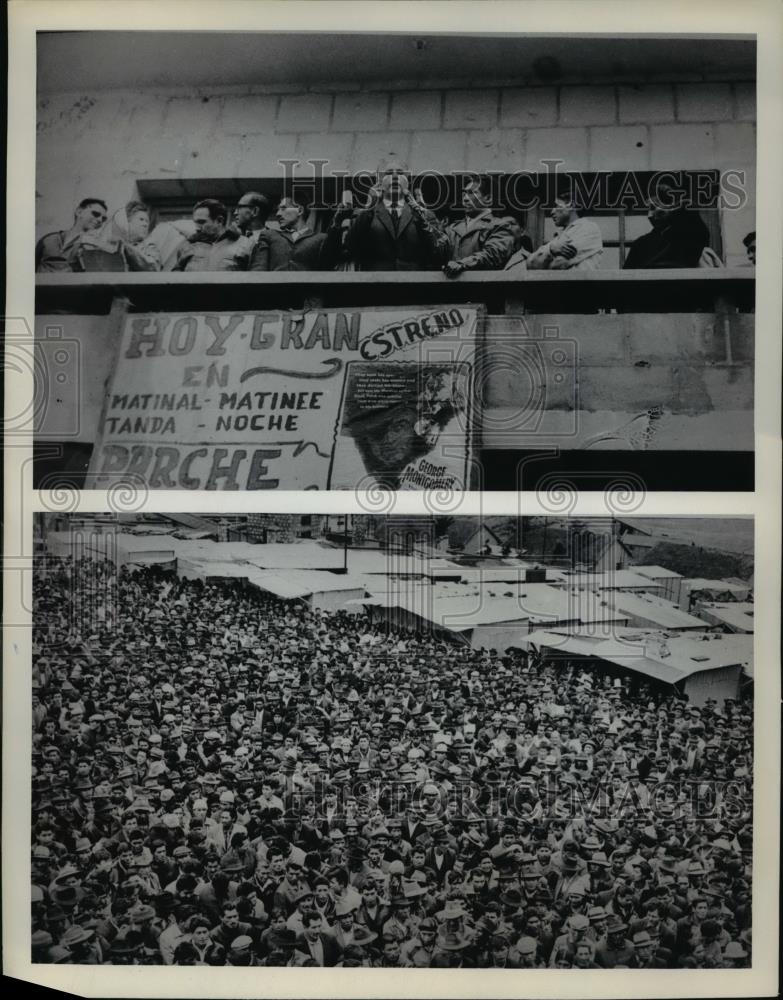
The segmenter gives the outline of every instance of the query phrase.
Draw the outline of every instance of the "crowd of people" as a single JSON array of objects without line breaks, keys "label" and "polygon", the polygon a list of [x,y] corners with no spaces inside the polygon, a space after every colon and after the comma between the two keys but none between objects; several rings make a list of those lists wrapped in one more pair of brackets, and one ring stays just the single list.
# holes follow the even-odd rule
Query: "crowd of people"
[{"label": "crowd of people", "polygon": [[[351,268],[368,271],[420,271],[441,269],[450,279],[472,270],[493,270],[522,275],[526,270],[593,270],[601,266],[604,248],[600,227],[570,192],[555,200],[550,212],[555,234],[536,249],[515,216],[495,212],[486,177],[467,177],[461,192],[462,218],[440,218],[425,205],[418,190],[411,192],[409,172],[393,164],[382,169],[365,205],[356,208],[351,197],[332,210],[321,232],[308,203],[296,195],[283,197],[275,207],[266,195],[248,190],[233,209],[210,197],[195,204],[191,219],[160,223],[150,232],[151,211],[147,205],[135,200],[109,217],[107,203],[99,198],[85,197],[76,208],[72,227],[44,235],[36,245],[36,268],[39,272],[109,270],[154,271],[322,271]],[[721,266],[721,260],[709,246],[709,231],[697,211],[689,206],[683,191],[661,184],[647,207],[651,230],[630,244],[624,268],[688,268]]]},{"label": "crowd of people", "polygon": [[374,623],[362,613],[315,610],[303,602],[285,602],[235,581],[191,581],[153,567],[130,571],[105,561],[38,558],[34,578],[31,870],[33,962],[81,964],[431,968],[743,968],[751,964],[753,714],[750,700],[709,701],[700,709],[635,674],[612,678],[561,660],[557,665],[519,651],[474,650],[435,634],[400,632]]}]

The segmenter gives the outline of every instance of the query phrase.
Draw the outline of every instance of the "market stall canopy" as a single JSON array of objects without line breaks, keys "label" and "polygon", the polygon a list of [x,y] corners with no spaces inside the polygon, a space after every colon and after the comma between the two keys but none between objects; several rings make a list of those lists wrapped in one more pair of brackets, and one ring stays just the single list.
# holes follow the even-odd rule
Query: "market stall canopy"
[{"label": "market stall canopy", "polygon": [[671,570],[660,566],[652,565],[633,565],[633,573],[643,576],[650,579],[681,579],[683,575]]},{"label": "market stall canopy", "polygon": [[696,609],[700,617],[711,624],[725,626],[732,632],[745,633],[754,633],[754,604],[747,602],[710,602],[698,604]]},{"label": "market stall canopy", "polygon": [[737,601],[745,601],[752,591],[750,584],[744,584],[723,580],[713,580],[701,578],[685,578],[682,585],[693,593],[701,591],[717,595],[728,593],[736,596]]},{"label": "market stall canopy", "polygon": [[616,664],[628,670],[674,685],[696,673],[734,666],[745,667],[753,661],[753,637],[746,635],[730,635],[707,633],[700,636],[673,636],[657,631],[624,630],[616,639],[596,639],[559,630],[540,630],[525,636],[521,643],[523,647],[543,649],[582,658],[593,658]]},{"label": "market stall canopy", "polygon": [[611,607],[632,619],[642,619],[651,626],[667,630],[706,630],[709,624],[704,620],[681,610],[671,602],[654,595],[611,591],[603,591]]}]

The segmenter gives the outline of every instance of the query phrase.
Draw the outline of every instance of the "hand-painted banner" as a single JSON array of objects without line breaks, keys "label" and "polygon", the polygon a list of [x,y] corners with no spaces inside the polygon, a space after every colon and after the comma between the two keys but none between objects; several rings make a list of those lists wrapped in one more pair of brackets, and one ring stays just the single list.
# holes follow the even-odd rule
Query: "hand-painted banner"
[{"label": "hand-painted banner", "polygon": [[208,314],[155,313],[127,315],[101,419],[100,439],[94,451],[90,471],[93,488],[107,488],[123,478],[154,489],[226,490],[289,489],[469,489],[474,409],[475,341],[479,309],[471,305],[404,308]]}]

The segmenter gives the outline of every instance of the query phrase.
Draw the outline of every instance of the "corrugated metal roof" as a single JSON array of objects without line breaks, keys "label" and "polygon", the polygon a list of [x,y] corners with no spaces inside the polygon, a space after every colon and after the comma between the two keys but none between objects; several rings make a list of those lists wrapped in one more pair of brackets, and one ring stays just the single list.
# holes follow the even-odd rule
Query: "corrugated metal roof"
[{"label": "corrugated metal roof", "polygon": [[681,610],[670,602],[647,595],[617,591],[603,591],[614,609],[633,617],[645,619],[664,629],[705,629],[709,626],[705,621]]},{"label": "corrugated metal roof", "polygon": [[264,571],[256,569],[251,569],[248,577],[249,581],[264,590],[286,599],[300,598],[323,592],[353,591],[366,592],[363,580],[350,575],[336,574],[325,571],[312,570]]},{"label": "corrugated metal roof", "polygon": [[669,569],[655,565],[634,565],[632,571],[637,574],[654,579],[681,579],[682,575]]},{"label": "corrugated metal roof", "polygon": [[400,608],[452,631],[463,631],[482,625],[510,621],[526,625],[549,622],[556,623],[572,622],[576,625],[587,622],[627,622],[627,616],[614,611],[609,607],[597,605],[581,594],[575,594],[554,588],[546,584],[502,584],[486,586],[454,584],[416,585],[395,585],[391,580],[380,587],[374,587],[368,581],[375,605]]},{"label": "corrugated metal roof", "polygon": [[583,588],[606,589],[620,589],[618,588],[649,590],[662,589],[661,585],[656,583],[648,578],[630,570],[611,570],[606,572],[596,573],[572,573],[567,575],[567,585]]},{"label": "corrugated metal roof", "polygon": [[687,584],[690,588],[691,592],[703,590],[718,593],[732,593],[745,596],[750,593],[751,589],[750,584],[738,584],[725,580],[712,580],[701,578],[685,578],[682,584]]},{"label": "corrugated metal roof", "polygon": [[558,630],[540,631],[526,636],[523,644],[544,647],[578,656],[596,657],[668,683],[676,683],[695,673],[731,666],[753,666],[753,636],[740,635],[668,636],[660,632],[635,630],[615,639],[600,641]]},{"label": "corrugated metal roof", "polygon": [[726,625],[734,631],[749,633],[754,633],[754,604],[746,602],[730,602],[726,603],[712,603],[698,604],[697,609],[699,615],[712,624]]}]

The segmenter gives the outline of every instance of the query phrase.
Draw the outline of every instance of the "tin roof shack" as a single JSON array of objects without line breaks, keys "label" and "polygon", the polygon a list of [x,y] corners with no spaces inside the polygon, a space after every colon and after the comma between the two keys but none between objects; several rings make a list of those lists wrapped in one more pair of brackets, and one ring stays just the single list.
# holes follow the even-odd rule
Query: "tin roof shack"
[{"label": "tin roof shack", "polygon": [[249,576],[249,583],[284,600],[299,600],[318,610],[357,610],[357,605],[353,604],[346,608],[349,603],[363,598],[366,594],[364,583],[352,575],[331,573],[327,571],[305,570],[263,571],[254,570]]},{"label": "tin roof shack", "polygon": [[387,589],[385,593],[374,592],[372,597],[360,603],[374,609],[373,613],[393,627],[420,632],[430,632],[466,643],[475,649],[484,648],[502,651],[521,644],[521,639],[530,632],[543,626],[577,629],[587,626],[605,628],[627,625],[627,618],[605,607],[597,608],[587,605],[580,596],[557,590],[546,584],[531,584],[512,589],[512,585],[489,588],[466,588],[458,584]]},{"label": "tin roof shack", "polygon": [[631,627],[649,629],[660,629],[673,632],[703,632],[708,630],[708,623],[700,618],[679,609],[675,604],[656,595],[618,591],[602,591],[610,607],[626,616]]},{"label": "tin roof shack", "polygon": [[754,605],[750,602],[698,602],[694,611],[704,620],[712,625],[720,626],[726,632],[735,633],[752,634],[754,630]]},{"label": "tin roof shack", "polygon": [[612,570],[596,573],[573,573],[568,575],[566,585],[572,589],[601,591],[602,590],[613,590],[634,591],[659,594],[664,587],[657,582],[637,573],[635,568],[631,570]]},{"label": "tin roof shack", "polygon": [[752,591],[752,584],[725,580],[718,580],[699,578],[682,578],[679,605],[684,611],[690,611],[698,601],[703,600],[720,602],[747,601]]},{"label": "tin roof shack", "polygon": [[646,578],[660,586],[659,594],[669,600],[679,604],[682,575],[674,571],[660,566],[650,565],[633,565],[633,572]]},{"label": "tin roof shack", "polygon": [[644,677],[663,686],[673,686],[693,704],[701,708],[710,697],[720,704],[727,698],[737,698],[745,675],[752,678],[753,664],[753,637],[749,635],[728,635],[711,633],[683,636],[662,632],[628,630],[611,640],[603,640],[582,635],[575,635],[563,630],[536,631],[524,638],[522,645],[537,650],[547,659],[562,659],[595,669],[617,673],[616,668]]}]

